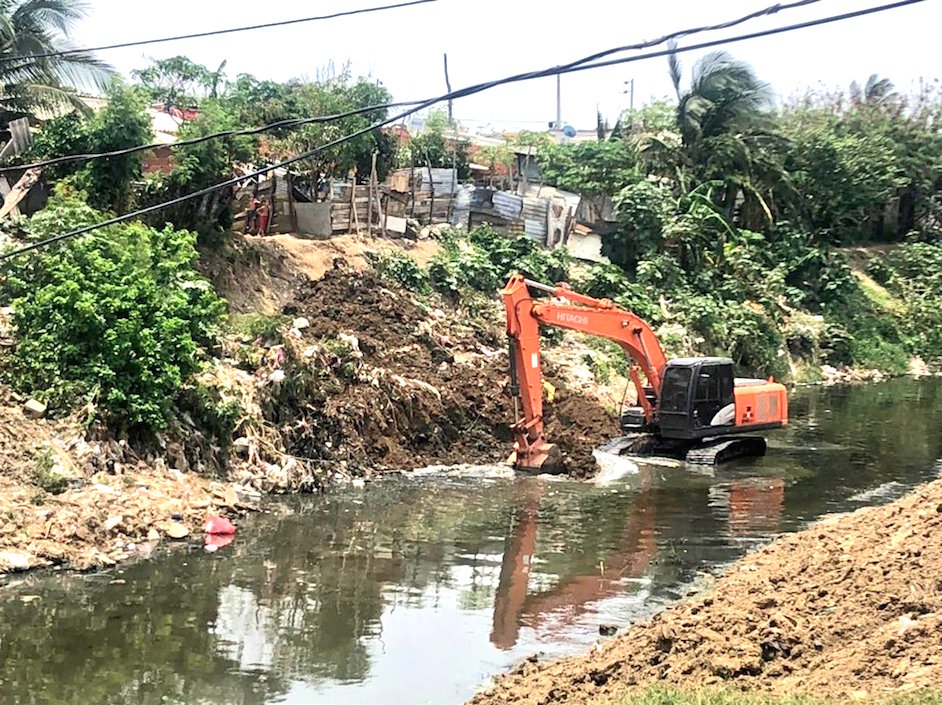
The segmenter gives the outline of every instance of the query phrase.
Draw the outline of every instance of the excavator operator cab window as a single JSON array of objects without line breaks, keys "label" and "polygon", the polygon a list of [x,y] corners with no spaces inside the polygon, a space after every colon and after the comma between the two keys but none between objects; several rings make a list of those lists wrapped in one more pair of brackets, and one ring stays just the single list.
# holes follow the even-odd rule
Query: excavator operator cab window
[{"label": "excavator operator cab window", "polygon": [[694,428],[707,426],[726,425],[733,422],[735,416],[725,419],[729,414],[725,413],[734,403],[734,381],[732,364],[723,362],[714,363],[710,362],[702,365],[697,373],[693,405],[693,424]]}]

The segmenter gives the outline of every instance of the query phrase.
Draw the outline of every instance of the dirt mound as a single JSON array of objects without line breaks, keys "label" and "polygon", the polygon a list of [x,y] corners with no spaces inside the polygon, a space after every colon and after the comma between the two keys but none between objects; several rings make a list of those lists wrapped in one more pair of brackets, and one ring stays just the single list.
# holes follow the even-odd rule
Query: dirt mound
[{"label": "dirt mound", "polygon": [[942,621],[942,481],[937,481],[892,504],[827,519],[802,532],[785,537],[734,565],[710,590],[636,626],[591,655],[547,665],[529,663],[474,699],[473,703],[543,703],[576,702],[659,683],[689,688],[716,683],[787,694],[874,696],[921,687],[942,687],[942,656],[937,645]]},{"label": "dirt mound", "polygon": [[[285,429],[287,452],[311,462],[341,462],[345,468],[364,473],[374,468],[390,470],[409,469],[428,464],[499,462],[507,457],[513,444],[509,425],[513,414],[509,395],[506,350],[496,314],[493,324],[471,324],[457,313],[431,309],[402,290],[393,290],[370,272],[356,272],[340,261],[320,280],[308,282],[285,312],[308,319],[302,340],[286,346],[285,381],[277,385],[264,407],[267,420]],[[547,434],[559,444],[570,473],[584,475],[594,469],[592,449],[618,432],[618,424],[597,402],[561,388],[556,403],[547,407]]]},{"label": "dirt mound", "polygon": [[224,246],[208,249],[201,253],[198,265],[202,273],[211,280],[218,293],[227,300],[230,312],[237,314],[252,313],[273,314],[293,300],[305,281],[319,279],[333,267],[334,259],[344,259],[352,269],[359,271],[369,268],[365,255],[369,252],[392,251],[405,252],[423,266],[441,247],[437,241],[427,240],[418,242],[363,236],[341,235],[325,240],[315,240],[286,235],[261,237],[233,234]]},{"label": "dirt mound", "polygon": [[51,420],[27,418],[18,399],[5,387],[0,387],[0,574],[63,563],[76,570],[105,566],[151,550],[155,542],[166,538],[171,525],[180,524],[197,537],[206,514],[237,512],[245,507],[245,494],[234,487],[169,468],[162,459],[148,463],[135,457],[133,449],[115,441],[86,440],[86,428],[72,419]]}]

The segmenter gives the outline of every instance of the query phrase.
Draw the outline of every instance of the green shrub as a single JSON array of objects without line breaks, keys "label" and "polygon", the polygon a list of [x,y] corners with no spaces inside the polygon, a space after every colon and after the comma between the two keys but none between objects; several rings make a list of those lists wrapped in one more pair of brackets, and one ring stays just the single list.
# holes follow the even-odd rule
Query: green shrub
[{"label": "green shrub", "polygon": [[292,322],[288,316],[277,314],[250,313],[231,317],[230,322],[231,329],[254,340],[260,338],[264,341],[276,344],[282,340],[282,331]]},{"label": "green shrub", "polygon": [[[168,227],[161,231],[136,223],[111,226],[55,247],[47,247],[30,256],[13,258],[5,268],[0,297],[13,303],[17,343],[5,375],[17,390],[36,395],[53,408],[64,409],[86,400],[95,403],[103,419],[119,427],[164,425],[174,396],[200,364],[201,346],[213,343],[226,306],[209,284],[191,268],[196,258],[195,235]],[[57,199],[28,223],[31,237],[44,238],[102,219],[102,215],[78,200]]]},{"label": "green shrub", "polygon": [[409,290],[419,294],[428,294],[432,288],[428,273],[421,268],[411,256],[397,251],[388,251],[390,252],[366,253],[366,259],[377,274],[382,278],[395,283]]},{"label": "green shrub", "polygon": [[58,494],[62,492],[68,487],[69,479],[57,469],[55,453],[51,447],[47,446],[37,452],[33,474],[33,480],[35,484],[45,491],[51,494]]}]

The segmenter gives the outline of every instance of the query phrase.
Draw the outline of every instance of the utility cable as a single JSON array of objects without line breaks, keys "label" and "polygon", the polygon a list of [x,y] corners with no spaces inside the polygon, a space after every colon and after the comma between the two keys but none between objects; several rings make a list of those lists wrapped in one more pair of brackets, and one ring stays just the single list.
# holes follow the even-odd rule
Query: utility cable
[{"label": "utility cable", "polygon": [[0,64],[17,61],[32,60],[64,56],[80,53],[98,52],[115,49],[164,43],[189,39],[193,39],[279,27],[365,14],[438,2],[440,0],[411,0],[407,2],[337,12],[324,15],[239,27],[173,36],[154,39],[133,41],[88,48],[80,48],[4,57],[0,57]]},{"label": "utility cable", "polygon": [[668,55],[672,53],[682,53],[784,33],[882,12],[927,1],[923,0],[899,0],[893,3],[748,34],[691,45],[601,62],[583,64],[569,68],[558,67],[522,74],[475,85],[425,101],[405,111],[283,161],[179,197],[126,214],[41,240],[4,253],[0,253],[1,261],[106,227],[135,219],[141,216],[186,202],[265,174],[275,169],[286,167],[309,158],[321,152],[367,134],[440,102],[472,95],[502,85],[543,77],[635,62]]},{"label": "utility cable", "polygon": [[[34,168],[42,168],[66,163],[121,156],[163,147],[175,148],[194,145],[218,138],[256,134],[283,127],[295,127],[311,123],[328,122],[378,110],[417,104],[423,101],[412,101],[371,106],[332,116],[324,116],[293,120],[286,120],[259,127],[236,131],[225,131],[168,144],[156,143],[107,152],[80,154],[59,157],[24,165],[0,167],[0,174],[8,172]],[[561,69],[573,68],[613,54],[649,48],[687,36],[730,28],[760,17],[817,3],[822,0],[798,0],[791,3],[779,3],[737,18],[713,25],[685,29],[668,34],[656,39],[606,50],[557,67]]]},{"label": "utility cable", "polygon": [[0,174],[15,171],[19,172],[28,169],[43,168],[67,163],[89,161],[105,158],[112,158],[165,147],[173,148],[191,146],[221,138],[255,135],[281,128],[294,128],[310,124],[331,122],[385,109],[415,105],[422,101],[405,101],[367,106],[341,113],[303,118],[287,119],[257,127],[238,130],[228,130],[170,143],[153,143],[105,152],[68,155],[22,165],[0,167]]}]

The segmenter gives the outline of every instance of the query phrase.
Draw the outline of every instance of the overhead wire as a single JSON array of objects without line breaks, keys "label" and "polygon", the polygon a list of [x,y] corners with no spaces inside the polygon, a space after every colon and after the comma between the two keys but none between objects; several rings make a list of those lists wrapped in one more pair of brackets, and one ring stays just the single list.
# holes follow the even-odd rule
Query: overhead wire
[{"label": "overhead wire", "polygon": [[716,40],[600,62],[551,68],[517,75],[478,84],[427,100],[407,110],[349,134],[277,163],[182,196],[97,223],[41,240],[4,253],[0,253],[0,262],[14,257],[107,227],[124,222],[207,195],[221,189],[226,188],[307,159],[321,152],[374,131],[442,101],[464,97],[507,84],[549,76],[635,62],[669,55],[673,53],[683,53],[785,33],[892,10],[926,1],[922,0],[898,0],[896,2],[789,25]]},{"label": "overhead wire", "polygon": [[185,34],[153,39],[131,41],[95,47],[67,49],[30,54],[0,57],[0,64],[18,61],[42,59],[82,53],[98,52],[110,50],[216,36],[320,21],[428,4],[437,2],[440,0],[410,0],[406,2],[336,12],[323,15],[264,23],[260,24]]},{"label": "overhead wire", "polygon": [[415,105],[422,101],[404,101],[367,106],[340,113],[302,118],[291,118],[256,127],[237,130],[228,130],[168,143],[157,142],[104,152],[67,155],[26,164],[0,167],[0,173],[50,167],[67,163],[88,161],[123,156],[164,147],[175,148],[191,146],[222,138],[256,135],[282,128],[294,128],[310,124],[331,122],[391,108]]},{"label": "overhead wire", "polygon": [[[223,131],[195,138],[167,144],[157,143],[136,146],[119,150],[63,156],[24,165],[0,167],[0,173],[52,166],[67,163],[122,156],[163,147],[173,149],[202,143],[218,138],[257,134],[284,127],[291,128],[313,123],[328,122],[378,110],[417,104],[421,101],[381,104],[331,116],[322,116],[282,121],[263,126],[236,131]],[[658,38],[602,51],[555,68],[570,68],[618,53],[644,49],[696,34],[731,28],[758,18],[817,3],[822,0],[798,0],[790,3],[778,3],[737,18],[712,25],[689,28],[673,32]]]}]

